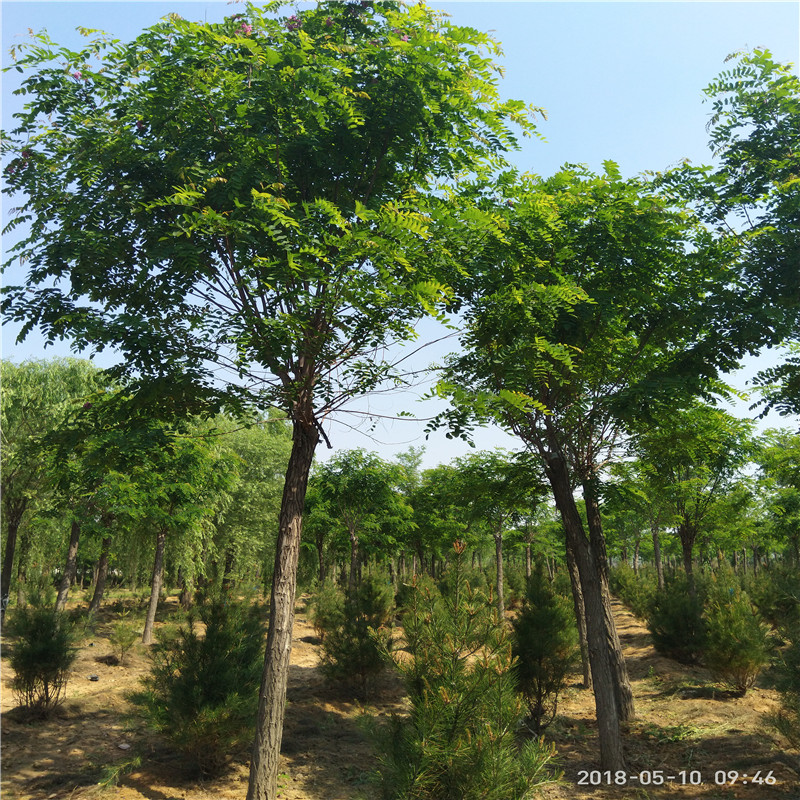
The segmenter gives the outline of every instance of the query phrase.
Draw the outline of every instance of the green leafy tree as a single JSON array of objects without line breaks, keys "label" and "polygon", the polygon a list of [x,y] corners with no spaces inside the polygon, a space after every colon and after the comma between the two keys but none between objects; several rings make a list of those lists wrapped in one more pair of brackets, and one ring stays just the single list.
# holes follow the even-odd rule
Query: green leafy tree
[{"label": "green leafy tree", "polygon": [[[0,379],[2,383],[0,402],[2,447],[0,451],[2,482],[3,531],[5,542],[0,593],[0,599],[3,615],[8,603],[19,532],[26,515],[36,502],[41,507],[52,493],[52,484],[48,479],[43,438],[61,424],[73,407],[102,385],[103,379],[98,371],[90,362],[74,359],[56,359],[49,361],[28,361],[18,364],[6,360],[0,361]],[[30,538],[34,531],[29,526],[28,535],[21,543],[22,556],[19,560],[18,577],[24,579],[28,553],[33,545]]]},{"label": "green leafy tree", "polygon": [[[141,402],[192,401],[219,395],[282,408],[294,428],[280,517],[262,695],[248,798],[274,797],[286,690],[302,515],[308,475],[324,419],[350,398],[372,389],[392,372],[380,357],[384,344],[413,338],[415,320],[430,313],[449,295],[436,270],[448,251],[428,245],[435,229],[456,227],[451,212],[434,190],[436,180],[492,169],[515,142],[507,121],[532,129],[529,110],[520,101],[499,102],[493,56],[499,49],[489,36],[444,22],[442,15],[423,5],[406,8],[394,2],[329,3],[285,16],[279,3],[248,7],[218,24],[193,23],[173,15],[125,45],[94,37],[81,52],[64,51],[40,34],[15,65],[32,72],[20,90],[29,100],[8,140],[7,188],[26,197],[11,228],[28,221],[30,229],[10,254],[28,259],[27,285],[8,289],[5,312],[24,323],[23,335],[37,326],[51,339],[69,335],[78,347],[116,347],[125,356],[121,370],[141,375]],[[472,214],[475,225],[491,225],[491,220]],[[231,377],[218,383],[216,369]],[[64,277],[71,289],[57,288]]]},{"label": "green leafy tree", "polygon": [[397,539],[394,532],[411,523],[412,509],[397,489],[402,476],[399,465],[387,462],[376,455],[362,450],[351,450],[337,454],[316,469],[312,480],[330,519],[336,522],[346,533],[349,542],[350,558],[348,590],[353,595],[359,582],[359,555],[361,546],[372,545],[384,552],[395,549]]},{"label": "green leafy tree", "polygon": [[733,65],[722,73],[704,90],[714,109],[709,125],[712,146],[720,163],[712,184],[716,192],[710,204],[721,223],[732,217],[746,239],[746,273],[751,283],[758,288],[752,310],[753,318],[773,340],[783,337],[794,343],[783,363],[762,371],[755,381],[764,387],[764,409],[775,408],[782,414],[800,413],[800,361],[798,357],[800,321],[795,267],[800,259],[800,206],[798,202],[797,177],[800,166],[800,78],[794,65],[776,63],[768,50],[756,49],[730,56]]},{"label": "green leafy tree", "polygon": [[[653,412],[667,396],[710,387],[715,370],[732,364],[730,346],[719,352],[715,329],[709,325],[708,287],[723,287],[733,278],[726,244],[711,241],[705,226],[643,179],[624,180],[610,161],[601,177],[580,168],[567,168],[549,179],[507,177],[484,200],[507,224],[503,237],[487,236],[464,253],[466,276],[456,287],[467,303],[464,355],[452,358],[442,392],[454,398],[457,408],[446,414],[459,431],[468,428],[470,414],[498,420],[540,458],[563,522],[568,550],[574,555],[584,598],[590,651],[596,654],[592,665],[604,769],[620,769],[623,762],[618,720],[633,716],[633,702],[610,609],[605,541],[600,511],[600,472],[614,454],[629,419]],[[579,487],[585,502],[585,520],[580,512],[574,494]]]},{"label": "green leafy tree", "polygon": [[[215,418],[211,431],[219,447],[233,470],[233,485],[226,489],[225,498],[221,498],[213,522],[213,540],[214,558],[220,562],[220,578],[223,585],[228,585],[237,577],[248,577],[251,581],[274,557],[274,537],[264,535],[264,529],[277,531],[282,491],[291,447],[291,432],[285,421],[274,415],[248,423],[226,417]],[[180,561],[184,580],[191,583],[192,573],[199,567],[188,557]]]},{"label": "green leafy tree", "polygon": [[503,587],[504,569],[503,540],[523,514],[529,512],[540,502],[543,486],[538,477],[536,466],[521,458],[515,459],[503,451],[479,452],[455,461],[457,489],[463,496],[463,502],[472,518],[484,523],[494,541],[496,564],[495,600],[501,620],[505,611]]},{"label": "green leafy tree", "polygon": [[737,419],[723,410],[696,401],[692,406],[683,411],[674,411],[660,420],[658,426],[649,427],[636,435],[634,447],[642,459],[650,465],[659,488],[672,505],[677,522],[677,534],[681,543],[684,567],[690,592],[695,592],[693,565],[694,550],[698,535],[714,501],[722,494],[745,463],[752,450],[751,434],[753,425],[750,421]]}]

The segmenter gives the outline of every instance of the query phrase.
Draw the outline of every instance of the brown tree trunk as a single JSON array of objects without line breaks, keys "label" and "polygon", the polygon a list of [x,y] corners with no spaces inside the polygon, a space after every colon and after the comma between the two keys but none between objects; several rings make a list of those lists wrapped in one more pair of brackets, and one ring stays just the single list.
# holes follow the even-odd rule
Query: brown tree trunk
[{"label": "brown tree trunk", "polygon": [[17,537],[19,525],[18,521],[9,521],[7,531],[7,538],[0,581],[0,613],[4,616],[9,601],[11,577]]},{"label": "brown tree trunk", "polygon": [[107,580],[110,549],[111,541],[111,536],[103,537],[101,548],[101,554],[97,564],[95,585],[93,595],[88,610],[90,615],[96,613],[99,609],[102,601]]},{"label": "brown tree trunk", "polygon": [[297,571],[304,505],[309,473],[319,435],[308,414],[306,422],[295,418],[293,425],[293,444],[286,476],[281,508],[270,604],[270,615],[264,667],[261,686],[255,739],[251,762],[247,800],[274,800],[277,794],[277,782],[291,648]]},{"label": "brown tree trunk", "polygon": [[76,521],[72,521],[71,530],[64,573],[61,580],[55,606],[56,613],[63,611],[67,602],[70,587],[75,577],[77,566],[77,557],[80,532],[80,524]]},{"label": "brown tree trunk", "polygon": [[350,562],[348,584],[348,591],[351,596],[354,596],[355,589],[358,584],[359,575],[358,546],[358,536],[351,530],[349,534],[350,542]]},{"label": "brown tree trunk", "polygon": [[497,596],[496,600],[499,618],[502,622],[504,616],[505,609],[504,605],[503,582],[504,577],[503,570],[503,561],[502,532],[494,532],[496,556],[496,586]]},{"label": "brown tree trunk", "polygon": [[0,618],[4,617],[9,600],[14,558],[19,528],[28,502],[26,498],[13,502],[7,500],[2,504],[7,528],[7,537],[2,567],[0,574]]},{"label": "brown tree trunk", "polygon": [[525,549],[525,571],[526,579],[530,579],[532,571],[532,551],[531,544],[527,542]]},{"label": "brown tree trunk", "polygon": [[651,532],[654,550],[654,558],[657,575],[657,582],[658,590],[663,592],[665,588],[664,573],[661,554],[660,539],[660,534],[658,525],[653,524],[651,527]]},{"label": "brown tree trunk", "polygon": [[631,721],[635,716],[635,708],[632,689],[614,619],[609,586],[609,571],[604,537],[595,482],[586,482],[583,487],[591,545],[590,551],[600,580],[608,646],[608,655],[616,677],[615,688],[618,694],[618,711],[622,722]]},{"label": "brown tree trunk", "polygon": [[[566,550],[567,567],[572,590],[573,603],[579,635],[579,642],[581,655],[583,678],[583,688],[592,690],[592,679],[587,634],[585,608],[578,569],[573,550],[568,546]],[[549,568],[549,559],[546,560]]]},{"label": "brown tree trunk", "polygon": [[568,546],[573,550],[580,577],[586,615],[588,644],[600,745],[600,770],[616,771],[625,769],[620,723],[619,696],[617,677],[612,665],[601,574],[590,543],[585,534],[582,521],[575,502],[566,462],[560,453],[557,441],[551,441],[546,456],[546,472],[564,525]]},{"label": "brown tree trunk", "polygon": [[164,555],[166,535],[166,529],[162,529],[157,532],[156,543],[156,548],[151,583],[151,589],[149,605],[142,637],[142,644],[147,645],[151,644],[156,613],[163,581],[164,567]]},{"label": "brown tree trunk", "polygon": [[684,522],[679,525],[678,529],[678,533],[682,548],[683,563],[684,569],[687,579],[689,593],[692,597],[696,597],[696,587],[693,569],[693,549],[696,536],[696,532],[690,524]]},{"label": "brown tree trunk", "polygon": [[634,573],[638,576],[639,572],[640,548],[641,538],[636,538],[635,542],[633,564]]}]

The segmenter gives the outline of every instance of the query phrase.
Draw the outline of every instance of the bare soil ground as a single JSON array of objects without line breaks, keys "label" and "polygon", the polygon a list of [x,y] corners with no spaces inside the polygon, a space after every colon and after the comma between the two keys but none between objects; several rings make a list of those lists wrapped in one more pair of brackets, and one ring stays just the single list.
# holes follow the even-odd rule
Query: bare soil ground
[{"label": "bare soil ground", "polygon": [[[615,612],[637,702],[637,718],[626,733],[628,786],[608,785],[604,776],[589,774],[597,768],[598,745],[591,694],[575,685],[568,688],[547,738],[555,743],[562,780],[541,790],[544,800],[610,800],[614,798],[704,800],[800,800],[800,753],[785,750],[765,724],[762,715],[777,708],[777,693],[761,684],[740,698],[714,685],[705,670],[685,667],[655,653],[643,624],[617,603]],[[84,640],[70,677],[66,701],[54,719],[27,723],[14,708],[10,669],[4,657],[2,677],[2,792],[4,800],[40,800],[108,798],[123,800],[200,800],[245,798],[248,774],[245,753],[224,778],[201,783],[187,775],[179,757],[131,715],[126,697],[149,667],[145,649],[138,645],[122,667],[97,661],[113,652],[107,637],[110,626],[101,622],[92,636]],[[404,711],[403,689],[396,676],[388,675],[377,688],[369,705],[361,705],[326,684],[319,670],[319,643],[302,610],[296,620],[282,754],[280,798],[286,800],[368,800],[376,794],[367,777],[376,767],[375,755],[365,730],[365,721]],[[771,770],[778,783],[716,785],[715,772],[724,770],[765,776]],[[582,771],[602,780],[598,786],[580,784]],[[119,785],[100,786],[117,772]],[[662,775],[663,786],[641,785]]]}]

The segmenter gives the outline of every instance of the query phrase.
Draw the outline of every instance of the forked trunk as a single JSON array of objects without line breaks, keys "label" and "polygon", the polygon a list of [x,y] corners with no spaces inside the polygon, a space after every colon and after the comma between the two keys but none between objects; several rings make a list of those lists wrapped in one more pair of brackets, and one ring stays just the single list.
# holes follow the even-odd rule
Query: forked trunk
[{"label": "forked trunk", "polygon": [[601,574],[590,543],[585,534],[582,521],[575,502],[566,461],[552,449],[547,455],[546,471],[565,529],[567,547],[572,549],[578,569],[585,607],[588,645],[600,746],[600,762],[602,770],[621,771],[625,769],[620,722],[618,675],[614,669],[606,618],[606,609]]},{"label": "forked trunk", "polygon": [[277,793],[277,782],[291,648],[297,569],[304,506],[308,477],[319,435],[313,424],[295,420],[293,426],[293,445],[286,476],[279,521],[279,528],[271,593],[270,614],[264,669],[262,677],[255,739],[251,762],[247,800],[275,800]]},{"label": "forked trunk", "polygon": [[164,556],[166,533],[166,529],[162,529],[157,533],[156,544],[156,549],[152,574],[150,600],[142,638],[143,645],[150,645],[152,641],[153,629],[158,603],[163,582],[164,564]]},{"label": "forked trunk", "polygon": [[80,526],[77,521],[73,521],[71,527],[71,531],[64,573],[61,580],[55,606],[56,613],[63,611],[66,606],[70,587],[75,577],[77,568],[77,557],[80,532]]}]

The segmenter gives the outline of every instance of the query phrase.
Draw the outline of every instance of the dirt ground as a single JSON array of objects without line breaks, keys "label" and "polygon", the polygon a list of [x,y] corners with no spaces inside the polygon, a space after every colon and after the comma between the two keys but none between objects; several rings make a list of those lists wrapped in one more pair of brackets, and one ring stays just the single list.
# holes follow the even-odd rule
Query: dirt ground
[{"label": "dirt ground", "polygon": [[[555,743],[561,779],[541,790],[543,800],[610,800],[616,798],[651,800],[673,797],[685,800],[800,800],[800,753],[784,749],[765,724],[762,715],[777,708],[777,692],[759,685],[740,698],[712,684],[704,669],[684,667],[655,653],[644,625],[619,604],[615,604],[616,618],[634,689],[638,717],[626,733],[627,786],[608,785],[604,775],[596,773],[598,749],[591,694],[574,684],[566,692],[547,738]],[[138,644],[123,666],[113,666],[97,661],[113,652],[107,638],[108,625],[101,624],[83,643],[71,674],[66,701],[56,717],[45,722],[25,723],[15,711],[7,659],[2,660],[2,792],[4,800],[58,800],[62,799],[179,800],[244,799],[249,767],[243,757],[224,778],[201,783],[186,774],[178,757],[130,715],[126,697],[149,666],[145,650]],[[377,764],[365,727],[369,721],[404,710],[403,686],[390,674],[377,687],[370,705],[361,705],[326,684],[319,670],[319,643],[302,609],[296,619],[280,775],[280,797],[284,800],[369,800],[376,793],[369,779]],[[717,785],[714,773],[732,771],[765,776],[771,771],[777,782]],[[119,784],[99,785],[119,773]],[[651,785],[663,777],[663,786]]]}]

